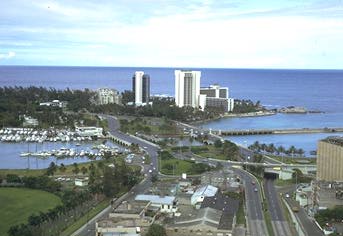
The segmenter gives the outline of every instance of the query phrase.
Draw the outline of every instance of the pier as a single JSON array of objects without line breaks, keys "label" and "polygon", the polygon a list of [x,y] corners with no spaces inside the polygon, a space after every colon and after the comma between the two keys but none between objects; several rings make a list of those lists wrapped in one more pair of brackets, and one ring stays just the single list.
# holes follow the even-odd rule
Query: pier
[{"label": "pier", "polygon": [[225,131],[218,130],[212,130],[211,133],[214,134],[224,136],[228,136],[249,135],[254,135],[275,134],[296,134],[317,133],[330,133],[343,132],[343,128],[330,128],[324,127],[326,128],[305,128],[285,129],[257,129],[237,130],[223,130]]}]

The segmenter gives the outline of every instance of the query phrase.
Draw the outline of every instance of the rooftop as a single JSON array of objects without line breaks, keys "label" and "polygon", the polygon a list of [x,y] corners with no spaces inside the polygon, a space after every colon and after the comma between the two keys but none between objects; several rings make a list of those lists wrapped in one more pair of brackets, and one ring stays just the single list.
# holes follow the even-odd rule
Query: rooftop
[{"label": "rooftop", "polygon": [[175,200],[175,197],[171,196],[166,196],[150,195],[140,194],[135,197],[136,202],[137,201],[149,201],[154,204],[161,204],[172,205]]},{"label": "rooftop", "polygon": [[321,141],[336,145],[343,146],[343,136],[330,136],[322,140]]},{"label": "rooftop", "polygon": [[216,192],[217,194],[218,188],[211,185],[206,185],[204,186],[199,188],[195,191],[194,196],[199,196],[204,195],[202,196],[210,197],[215,196]]},{"label": "rooftop", "polygon": [[140,214],[148,205],[151,202],[147,201],[140,201],[138,202],[134,201],[130,202],[124,201],[112,212],[117,213],[136,214]]},{"label": "rooftop", "polygon": [[231,229],[232,227],[233,220],[234,216],[238,210],[239,204],[239,200],[236,200],[222,194],[222,193],[218,192],[215,196],[211,197],[205,197],[205,198],[201,205],[201,208],[210,208],[222,211],[222,214],[220,219],[218,228],[221,229]]},{"label": "rooftop", "polygon": [[208,225],[213,227],[218,228],[221,216],[221,211],[216,210],[211,208],[205,208],[198,210],[195,209],[191,206],[183,206],[179,208],[179,212],[181,213],[181,216],[177,217],[174,218],[174,223],[173,221],[172,225],[180,227],[187,227],[202,224]]},{"label": "rooftop", "polygon": [[130,219],[114,218],[111,218],[107,219],[101,220],[97,222],[98,227],[102,228],[106,228],[125,227],[142,227],[149,226],[149,221],[144,219]]}]

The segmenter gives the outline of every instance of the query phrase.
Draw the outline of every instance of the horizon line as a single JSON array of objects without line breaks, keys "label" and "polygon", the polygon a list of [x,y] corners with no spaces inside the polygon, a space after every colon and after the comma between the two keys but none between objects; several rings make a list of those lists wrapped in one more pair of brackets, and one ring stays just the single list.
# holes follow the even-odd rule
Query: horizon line
[{"label": "horizon line", "polygon": [[27,65],[19,64],[17,65],[0,65],[0,67],[68,67],[73,68],[71,67],[78,68],[86,67],[91,68],[150,68],[171,69],[219,69],[240,70],[335,70],[339,71],[343,70],[343,68],[339,69],[340,68],[315,68],[317,69],[309,68],[272,68],[250,67],[199,67],[194,67],[188,66],[182,67],[178,67],[156,66],[100,66],[78,65]]}]

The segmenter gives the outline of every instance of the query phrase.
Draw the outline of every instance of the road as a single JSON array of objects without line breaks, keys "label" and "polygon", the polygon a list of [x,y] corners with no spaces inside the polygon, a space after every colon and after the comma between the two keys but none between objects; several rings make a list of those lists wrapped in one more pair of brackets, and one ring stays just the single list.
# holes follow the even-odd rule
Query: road
[{"label": "road", "polygon": [[265,179],[264,184],[264,188],[266,199],[268,203],[268,209],[270,213],[272,224],[273,230],[275,234],[275,235],[284,236],[292,236],[288,222],[285,220],[282,209],[280,201],[274,185],[274,180],[270,179]]},{"label": "road", "polygon": [[[262,200],[260,192],[261,190],[260,186],[255,186],[258,184],[255,178],[249,173],[243,170],[239,169],[233,168],[234,172],[239,175],[245,184],[245,194],[247,213],[248,222],[249,230],[251,236],[255,236],[268,235],[263,213],[262,204]],[[256,187],[257,193],[255,190]]]},{"label": "road", "polygon": [[[116,200],[113,206],[114,207],[118,206],[122,201],[134,199],[137,194],[144,193],[148,189],[149,189],[152,184],[151,179],[151,174],[157,174],[158,168],[158,153],[159,148],[157,146],[149,144],[149,143],[130,135],[124,134],[119,131],[119,122],[115,117],[107,115],[101,115],[105,117],[108,121],[109,130],[110,134],[128,142],[137,144],[147,152],[150,156],[152,165],[144,165],[143,171],[146,176],[144,180],[132,188],[131,191],[124,195],[120,198]],[[112,209],[110,205],[108,207],[91,220],[85,225],[73,234],[73,236],[95,236],[95,222],[99,220],[107,218]],[[156,166],[156,170],[152,169]],[[149,171],[150,170],[153,172],[149,173]]]},{"label": "road", "polygon": [[[248,224],[250,235],[255,236],[268,235],[267,227],[266,226],[262,206],[262,198],[260,192],[261,190],[260,186],[256,186],[251,183],[255,181],[256,185],[258,181],[249,173],[245,171],[240,169],[232,168],[236,174],[240,176],[243,180],[245,184],[245,192],[246,204],[247,212]],[[205,130],[201,129],[201,128],[178,122],[178,125],[185,128],[195,130],[199,133],[203,133],[207,134],[214,140],[223,138],[216,135],[212,134]],[[241,154],[245,160],[250,162],[254,161],[254,152],[242,146],[238,145]],[[230,168],[232,164],[220,162],[228,168]],[[255,192],[255,188],[257,188],[258,192]],[[282,215],[282,211],[277,212]],[[273,196],[273,199],[278,197],[277,196]],[[215,162],[212,158],[210,161]],[[281,207],[277,208],[281,210]],[[277,232],[275,235],[279,235]]]}]

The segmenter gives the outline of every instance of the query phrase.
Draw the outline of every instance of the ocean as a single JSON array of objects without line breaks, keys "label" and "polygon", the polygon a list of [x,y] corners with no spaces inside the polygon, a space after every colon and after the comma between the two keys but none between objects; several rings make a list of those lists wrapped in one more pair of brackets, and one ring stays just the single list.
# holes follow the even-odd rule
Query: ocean
[{"label": "ocean", "polygon": [[[327,112],[343,112],[343,70],[281,70],[259,69],[223,69],[189,68],[202,71],[201,86],[208,86],[214,83],[229,87],[231,97],[241,99],[250,99],[254,101],[259,101],[267,107],[302,106],[312,110],[319,110]],[[32,85],[36,86],[51,87],[63,89],[68,87],[72,89],[82,89],[86,88],[93,89],[104,87],[116,88],[120,91],[131,89],[131,79],[135,71],[141,70],[150,75],[151,79],[151,94],[161,94],[174,95],[174,69],[180,68],[154,68],[112,67],[52,67],[30,66],[0,66],[0,86],[28,86]]]},{"label": "ocean", "polygon": [[[236,129],[307,128],[343,127],[343,70],[281,70],[259,69],[219,69],[197,68],[145,68],[123,67],[52,67],[30,66],[0,66],[0,86],[36,86],[51,87],[61,89],[69,88],[74,89],[95,89],[103,87],[114,88],[120,91],[131,90],[131,79],[135,71],[141,70],[150,75],[151,81],[151,94],[157,94],[174,95],[174,69],[187,69],[200,70],[202,74],[201,79],[201,86],[208,86],[215,83],[229,88],[231,97],[238,99],[249,99],[253,101],[259,101],[268,108],[275,108],[289,106],[302,106],[310,110],[318,110],[325,113],[313,114],[280,114],[272,116],[243,118],[228,118],[207,122],[199,125],[205,128],[219,129],[223,130]],[[321,134],[308,134],[294,135],[290,134],[278,135],[260,135],[225,137],[225,138],[247,146],[255,141],[280,145],[287,147],[292,145],[305,150],[305,155],[310,157],[310,151],[315,150],[317,141],[330,135],[343,135],[342,133],[331,134],[323,133]],[[0,157],[0,168],[26,168],[26,162],[19,159],[18,146],[0,143],[0,148],[6,152],[6,158]],[[27,148],[23,143],[22,151]],[[41,165],[47,166],[47,162]]]}]

